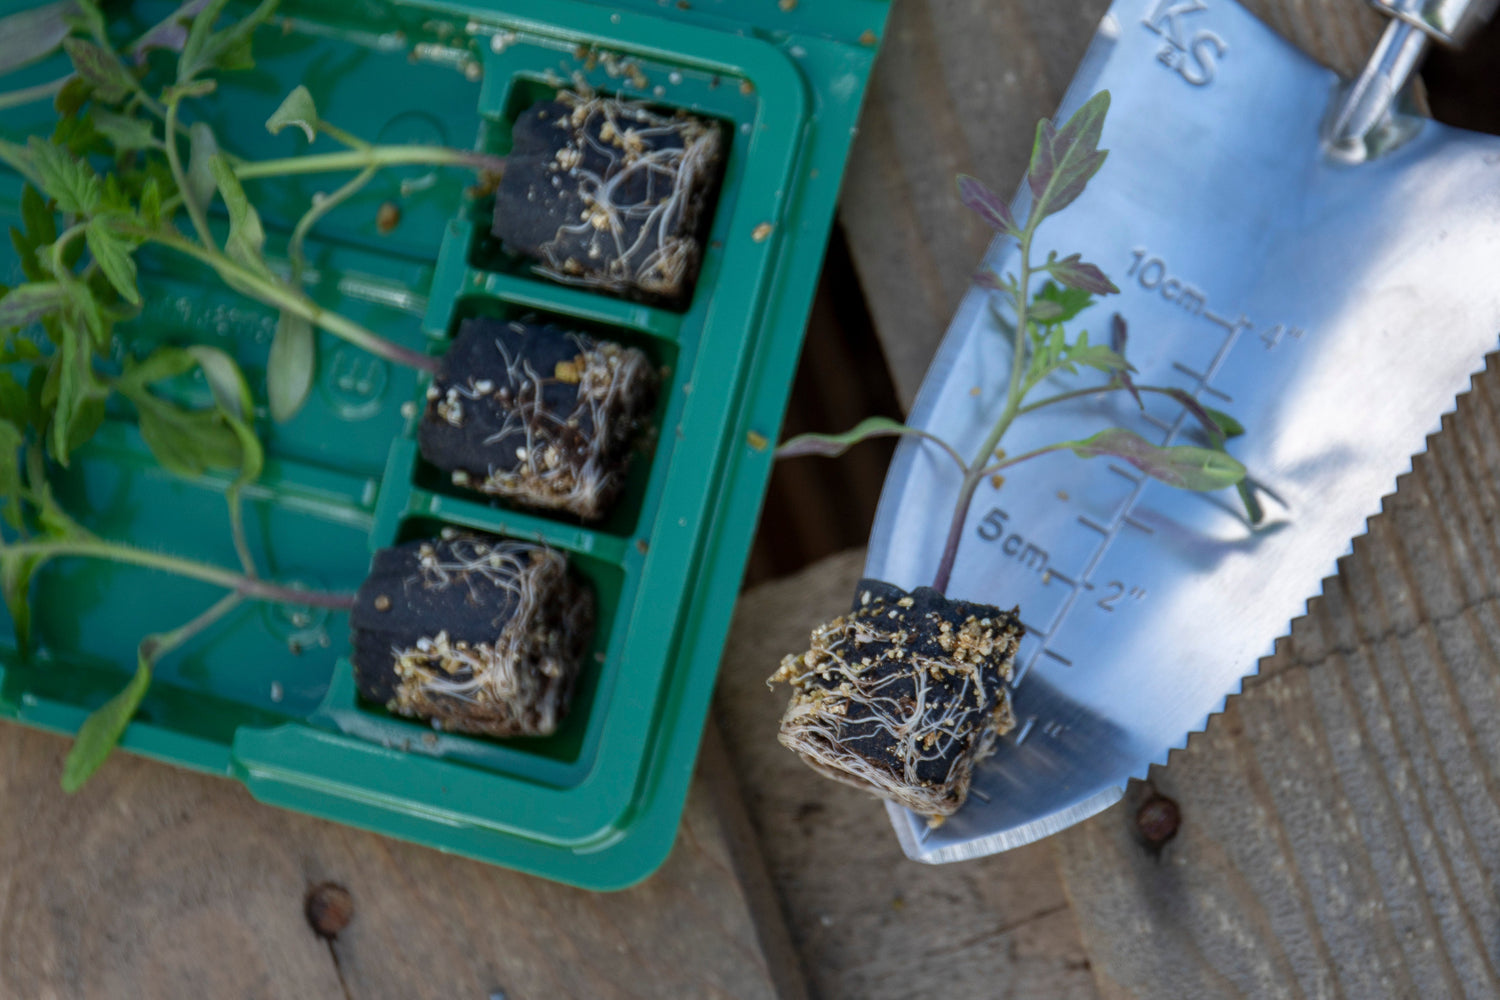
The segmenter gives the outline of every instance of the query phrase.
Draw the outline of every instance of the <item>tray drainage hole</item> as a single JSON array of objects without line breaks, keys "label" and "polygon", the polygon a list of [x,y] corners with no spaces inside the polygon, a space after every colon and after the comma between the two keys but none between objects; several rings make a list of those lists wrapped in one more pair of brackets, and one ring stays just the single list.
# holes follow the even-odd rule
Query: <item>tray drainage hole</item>
[{"label": "tray drainage hole", "polygon": [[[264,604],[262,614],[268,631],[284,642],[292,653],[298,654],[310,649],[327,648],[331,641],[325,625],[329,614],[327,609],[302,605]],[[304,581],[293,581],[292,585],[299,587],[316,587]]]},{"label": "tray drainage hole", "polygon": [[[390,118],[379,132],[376,141],[380,144],[440,145],[449,145],[447,129],[439,118],[422,111],[407,111]],[[401,194],[405,196],[432,186],[437,181],[438,173],[434,168],[418,165],[389,167],[388,174],[399,179]]]},{"label": "tray drainage hole", "polygon": [[389,363],[350,345],[339,345],[322,366],[320,385],[323,395],[342,418],[350,420],[369,419],[382,410],[384,397],[390,381]]}]

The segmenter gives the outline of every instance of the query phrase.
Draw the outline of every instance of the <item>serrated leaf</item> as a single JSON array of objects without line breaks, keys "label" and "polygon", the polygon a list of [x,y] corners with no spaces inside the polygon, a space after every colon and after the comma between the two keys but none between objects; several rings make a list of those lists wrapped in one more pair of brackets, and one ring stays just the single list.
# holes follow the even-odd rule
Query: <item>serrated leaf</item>
[{"label": "serrated leaf", "polygon": [[1073,288],[1067,288],[1050,281],[1044,284],[1033,299],[1031,309],[1035,310],[1041,302],[1055,303],[1059,311],[1054,322],[1065,323],[1072,320],[1093,303],[1092,297],[1088,292]]},{"label": "serrated leaf", "polygon": [[804,434],[791,438],[776,449],[775,458],[810,456],[834,457],[842,454],[855,444],[878,437],[908,436],[926,439],[938,444],[962,469],[965,465],[963,459],[946,441],[928,432],[885,417],[869,417],[842,434]]},{"label": "serrated leaf", "polygon": [[157,228],[162,224],[161,203],[162,203],[160,187],[155,177],[149,177],[142,188],[140,200],[139,214],[142,220],[148,227]]},{"label": "serrated leaf", "polygon": [[183,195],[191,198],[194,204],[205,209],[211,201],[216,185],[211,161],[219,154],[217,142],[212,129],[204,122],[196,122],[189,128],[190,151],[186,177],[187,189]]},{"label": "serrated leaf", "polygon": [[161,144],[156,138],[151,123],[143,119],[116,113],[104,108],[94,108],[92,115],[95,129],[118,151],[158,148]]},{"label": "serrated leaf", "polygon": [[1177,488],[1199,491],[1210,491],[1234,485],[1244,479],[1246,472],[1244,465],[1220,450],[1190,446],[1158,447],[1133,432],[1122,428],[1110,428],[1082,441],[1069,442],[1067,446],[1079,457],[1088,458],[1106,456],[1119,458],[1148,475]]},{"label": "serrated leaf", "polygon": [[1018,235],[1019,231],[1008,205],[978,179],[968,175],[960,174],[956,180],[961,203],[981,217],[991,228],[1004,235]]},{"label": "serrated leaf", "polygon": [[78,76],[89,84],[94,99],[109,104],[119,103],[136,88],[136,82],[113,52],[95,43],[71,36],[63,41],[63,46],[72,61]]},{"label": "serrated leaf", "polygon": [[1048,120],[1040,123],[1028,178],[1034,197],[1032,212],[1027,224],[1033,228],[1043,219],[1065,208],[1081,195],[1088,182],[1103,164],[1107,154],[1097,148],[1110,101],[1109,93],[1104,91],[1092,96],[1059,131]]},{"label": "serrated leaf", "polygon": [[1096,265],[1082,261],[1079,254],[1075,253],[1063,259],[1049,262],[1045,269],[1059,282],[1067,287],[1094,295],[1117,294],[1119,290]]},{"label": "serrated leaf", "polygon": [[21,285],[7,292],[0,300],[0,331],[7,332],[26,328],[39,321],[43,316],[59,311],[69,300],[68,291],[58,282],[35,282]]},{"label": "serrated leaf", "polygon": [[285,127],[294,126],[301,129],[310,143],[316,138],[318,115],[315,103],[310,93],[304,85],[299,84],[287,96],[266,122],[266,128],[273,135],[279,134]]},{"label": "serrated leaf", "polygon": [[0,18],[0,75],[4,75],[44,58],[56,50],[71,31],[67,17],[76,10],[75,0],[61,0]]},{"label": "serrated leaf", "polygon": [[54,212],[47,206],[46,201],[35,187],[29,184],[23,186],[20,204],[23,225],[27,234],[39,245],[51,244],[57,237]]},{"label": "serrated leaf", "polygon": [[136,673],[123,689],[85,720],[65,761],[61,784],[66,793],[76,792],[104,762],[115,747],[138,708],[149,688],[152,675],[151,663],[145,653],[144,648],[138,652],[138,667]]},{"label": "serrated leaf", "polygon": [[32,154],[27,148],[0,138],[0,162],[20,175],[30,185],[40,189],[44,186],[33,162]]},{"label": "serrated leaf", "polygon": [[236,261],[267,277],[272,277],[261,253],[265,240],[265,233],[258,214],[248,200],[240,183],[227,159],[221,153],[209,159],[210,168],[230,217],[230,230],[225,246],[226,253]]},{"label": "serrated leaf", "polygon": [[121,296],[133,305],[139,306],[142,301],[137,286],[137,270],[132,254],[132,246],[113,233],[105,217],[97,216],[90,220],[85,231],[86,240],[90,252],[109,282]]},{"label": "serrated leaf", "polygon": [[270,411],[273,420],[279,423],[292,419],[303,406],[311,390],[316,366],[316,340],[313,328],[306,319],[283,311],[280,316],[269,354],[266,373],[266,385]]},{"label": "serrated leaf", "polygon": [[253,66],[250,51],[251,39],[256,28],[269,19],[277,5],[277,0],[265,0],[244,18],[232,22],[220,32],[212,29],[225,7],[225,0],[210,0],[193,22],[183,46],[178,66],[178,82],[186,82],[213,68],[229,70],[247,69]]},{"label": "serrated leaf", "polygon": [[54,200],[61,211],[76,214],[89,214],[96,206],[100,196],[100,180],[91,167],[72,156],[59,146],[32,135],[28,142],[27,150],[41,189]]}]

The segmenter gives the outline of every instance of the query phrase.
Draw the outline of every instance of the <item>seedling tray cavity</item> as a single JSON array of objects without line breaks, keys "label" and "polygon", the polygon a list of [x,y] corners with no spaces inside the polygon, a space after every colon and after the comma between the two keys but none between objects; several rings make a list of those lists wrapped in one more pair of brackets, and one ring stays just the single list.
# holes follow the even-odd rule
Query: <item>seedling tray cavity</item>
[{"label": "seedling tray cavity", "polygon": [[[428,380],[325,336],[309,404],[288,424],[259,419],[269,461],[245,514],[262,569],[278,580],[349,592],[359,587],[376,549],[460,529],[548,544],[562,551],[596,597],[597,633],[570,712],[552,737],[495,740],[437,731],[356,696],[346,614],[249,603],[161,664],[149,697],[122,739],[127,751],[240,780],[260,800],[586,887],[622,888],[653,872],[671,848],[765,483],[861,99],[887,11],[886,0],[808,0],[798,5],[742,0],[584,2],[573,0],[348,5],[286,2],[272,25],[256,34],[257,69],[221,78],[221,90],[192,111],[211,120],[227,146],[256,157],[293,156],[308,143],[295,128],[271,138],[261,125],[292,86],[305,82],[326,118],[381,142],[438,143],[505,154],[514,120],[530,105],[577,85],[718,121],[727,139],[726,167],[694,292],[674,309],[550,280],[489,235],[493,201],[458,171],[395,168],[325,218],[309,247],[311,295],[404,346],[439,355],[465,318],[538,319],[642,350],[664,372],[650,450],[635,454],[620,499],[601,521],[522,510],[462,489],[419,457],[415,431]],[[148,570],[62,559],[39,572],[33,593],[37,650],[22,658],[6,623],[0,637],[0,717],[67,734],[125,683],[138,637],[185,622],[219,596],[208,587]],[[229,477],[174,478],[157,467],[129,420],[109,421],[56,485],[60,500],[96,533],[234,567],[222,495]],[[143,354],[156,343],[208,342],[232,352],[258,385],[277,317],[181,259],[142,250],[143,315],[122,328],[120,350]],[[266,221],[273,262],[310,197],[331,179],[308,177],[247,184]],[[11,140],[52,130],[52,109],[35,106],[5,112],[0,133]],[[0,225],[16,221],[20,179],[0,172]],[[53,78],[66,68],[59,57],[14,75],[17,87]],[[172,8],[143,3],[117,15],[152,24]],[[400,223],[384,234],[375,221],[386,201],[400,205]],[[207,401],[208,386],[185,378],[176,388],[186,401]],[[19,280],[14,258],[0,260],[0,283]]]}]

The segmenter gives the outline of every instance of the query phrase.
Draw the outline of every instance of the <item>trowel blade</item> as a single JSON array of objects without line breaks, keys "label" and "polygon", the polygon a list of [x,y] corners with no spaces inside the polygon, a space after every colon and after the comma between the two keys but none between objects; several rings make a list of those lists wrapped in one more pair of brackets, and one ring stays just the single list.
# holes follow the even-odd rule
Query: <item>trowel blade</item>
[{"label": "trowel blade", "polygon": [[[1082,253],[1122,288],[1073,322],[1106,341],[1112,312],[1127,319],[1137,382],[1180,387],[1238,419],[1248,431],[1229,446],[1261,485],[1267,521],[1252,530],[1233,492],[1189,494],[1143,479],[1127,466],[1056,453],[1015,468],[1000,488],[983,487],[970,512],[949,595],[1019,609],[1028,627],[1013,698],[1020,725],[979,768],[969,803],[938,829],[900,808],[890,814],[908,855],[937,863],[988,854],[1027,843],[1094,814],[1219,712],[1335,566],[1500,339],[1500,287],[1490,274],[1500,255],[1500,139],[1411,120],[1404,145],[1360,164],[1345,163],[1324,152],[1319,130],[1340,81],[1229,0],[1118,0],[1105,19],[1058,116],[1063,118],[1099,89],[1113,95],[1102,143],[1110,157],[1081,199],[1040,227],[1035,249]],[[976,288],[963,300],[917,399],[911,421],[973,454],[1001,409],[1011,349],[991,311],[992,292]],[[892,462],[872,538],[866,574],[908,588],[932,582],[959,478],[933,446],[907,441]],[[1186,440],[1181,406],[1156,396],[1142,414],[1124,393],[1110,393],[1021,419],[1004,442],[1010,454],[1121,423],[1160,443]],[[1014,270],[1015,241],[998,240],[984,261],[1002,274]]]}]

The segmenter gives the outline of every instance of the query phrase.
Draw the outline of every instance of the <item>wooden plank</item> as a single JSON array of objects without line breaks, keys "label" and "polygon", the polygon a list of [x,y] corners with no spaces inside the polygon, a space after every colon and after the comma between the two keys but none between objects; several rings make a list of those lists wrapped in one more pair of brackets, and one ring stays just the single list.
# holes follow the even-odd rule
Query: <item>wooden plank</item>
[{"label": "wooden plank", "polygon": [[[1053,114],[1109,0],[897,0],[891,11],[886,38],[872,79],[842,196],[840,216],[865,294],[904,407],[909,407],[932,356],[990,238],[991,233],[958,203],[953,185],[956,173],[973,173],[1001,192],[1015,191],[1023,178],[1037,119]],[[1290,39],[1345,74],[1360,67],[1381,27],[1381,17],[1356,0],[1251,0],[1245,5]]]},{"label": "wooden plank", "polygon": [[[710,732],[674,852],[658,875],[624,893],[592,894],[261,805],[233,783],[119,755],[80,793],[69,798],[56,785],[67,741],[14,726],[0,726],[0,996],[35,998],[424,998],[685,997],[738,998],[805,997],[801,980],[721,748]],[[302,912],[308,888],[326,880],[347,887],[354,904],[352,923],[331,944],[315,936]]]},{"label": "wooden plank", "polygon": [[1132,808],[1115,809],[1057,838],[1062,865],[1105,997],[1490,997],[1500,994],[1500,905],[1493,890],[1500,870],[1500,692],[1494,667],[1500,654],[1500,549],[1492,527],[1500,517],[1500,372],[1492,363],[1408,477],[1278,650],[1229,709],[1152,777],[1155,788],[1180,804],[1181,832],[1155,856],[1137,841]]},{"label": "wooden plank", "polygon": [[1096,994],[1076,926],[1048,846],[1041,844],[967,864],[932,867],[905,860],[878,800],[816,775],[774,739],[786,692],[767,690],[765,680],[785,654],[804,648],[814,623],[847,607],[863,565],[863,552],[855,551],[822,561],[797,575],[752,589],[738,603],[717,690],[715,708],[774,882],[778,887],[813,993],[825,1000],[901,1000],[921,996],[1048,998],[1052,1000],[1092,1000]]}]

